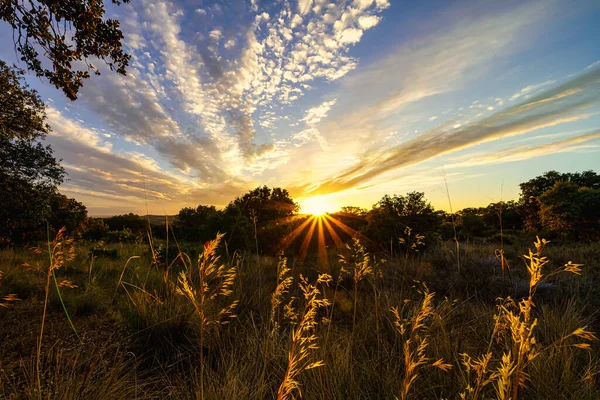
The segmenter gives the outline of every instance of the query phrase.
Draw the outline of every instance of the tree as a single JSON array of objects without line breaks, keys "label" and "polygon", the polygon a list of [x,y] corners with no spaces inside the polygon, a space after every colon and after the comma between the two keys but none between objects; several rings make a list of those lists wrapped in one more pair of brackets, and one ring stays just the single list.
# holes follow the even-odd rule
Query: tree
[{"label": "tree", "polygon": [[540,215],[542,226],[546,229],[563,235],[577,238],[588,237],[596,237],[600,232],[600,189],[594,189],[586,187],[579,187],[575,182],[561,181],[555,184],[552,188],[539,197],[540,207]]},{"label": "tree", "polygon": [[514,201],[501,201],[503,202],[491,203],[486,207],[482,209],[482,215],[486,226],[494,231],[494,233],[498,233],[500,228],[500,224],[502,224],[503,229],[517,230],[523,228],[523,220],[518,211],[518,204]]},{"label": "tree", "polygon": [[331,214],[332,217],[346,225],[356,231],[360,231],[364,229],[367,224],[367,219],[368,211],[364,208],[353,206],[344,206],[339,210],[341,211]]},{"label": "tree", "polygon": [[31,142],[19,139],[11,140],[4,136],[0,136],[0,200],[0,236],[12,241],[21,241],[26,239],[27,234],[37,229],[51,215],[50,200],[55,194],[57,186],[63,182],[65,172],[53,155],[52,150],[49,146],[44,147],[41,143]]},{"label": "tree", "polygon": [[486,228],[484,216],[482,214],[482,208],[466,208],[457,212],[458,220],[458,225],[462,228],[461,231],[468,237],[482,237]]},{"label": "tree", "polygon": [[104,218],[104,222],[108,225],[111,231],[123,231],[127,229],[139,236],[147,233],[148,227],[148,222],[143,218],[138,215],[133,213],[118,215],[106,218]]},{"label": "tree", "polygon": [[216,209],[215,206],[209,206],[199,205],[196,209],[189,207],[184,208],[180,210],[177,216],[175,225],[180,239],[190,241],[199,241],[204,242],[213,239],[220,230],[224,230],[223,223],[223,212]]},{"label": "tree", "polygon": [[102,218],[97,218],[87,217],[83,223],[82,236],[85,239],[93,241],[97,241],[101,240],[105,237],[109,230],[109,228]]},{"label": "tree", "polygon": [[354,206],[342,206],[340,210],[339,214],[344,214],[350,217],[357,217],[357,218],[366,216],[367,212],[367,210],[363,208]]},{"label": "tree", "polygon": [[55,195],[57,187],[63,182],[66,173],[54,156],[51,148],[39,142],[50,129],[45,123],[45,106],[35,91],[29,89],[22,79],[23,72],[1,63],[0,68],[0,129],[0,207],[0,237],[10,241],[23,241],[48,218],[51,212],[50,199]]},{"label": "tree", "polygon": [[50,199],[50,214],[48,217],[48,222],[53,229],[57,230],[64,226],[71,235],[74,231],[83,229],[83,225],[87,217],[87,208],[81,203],[60,193],[54,193]]},{"label": "tree", "polygon": [[585,187],[595,189],[600,189],[600,175],[591,170],[578,173],[560,173],[556,171],[550,171],[545,173],[526,182],[520,184],[521,192],[518,208],[520,213],[524,219],[526,228],[532,230],[541,229],[540,208],[538,197],[543,195],[547,191],[553,188],[556,183],[560,181],[568,181],[573,183],[578,187]]},{"label": "tree", "polygon": [[[124,75],[131,57],[122,51],[122,43],[123,35],[119,27],[119,21],[105,18],[104,0],[3,0],[0,4],[0,18],[10,24],[13,30],[13,39],[16,51],[20,54],[20,58],[36,76],[46,78],[51,83],[63,91],[70,100],[76,100],[79,88],[83,86],[83,80],[89,77],[89,71],[99,74],[99,70],[88,62],[90,58],[99,58],[107,64],[110,69]],[[86,66],[85,70],[76,69],[72,65],[82,60]],[[110,0],[117,6],[130,0]],[[50,62],[51,66],[45,66],[40,51]]]},{"label": "tree", "polygon": [[228,234],[226,238],[230,248],[258,248],[258,252],[269,253],[275,252],[280,242],[293,228],[293,217],[299,212],[299,206],[291,197],[287,190],[280,188],[271,188],[265,186],[254,189],[230,202],[224,211],[224,225]]},{"label": "tree", "polygon": [[426,236],[426,243],[430,240],[439,227],[442,222],[440,216],[435,213],[434,209],[431,205],[425,198],[423,192],[412,192],[403,196],[401,195],[385,196],[373,206],[367,217],[368,224],[366,228],[367,236],[381,245],[381,247],[387,249],[391,243],[393,247],[398,248],[398,238],[403,237],[406,227],[410,227],[414,233],[422,234]]},{"label": "tree", "polygon": [[239,209],[243,215],[249,218],[256,217],[259,224],[264,224],[274,220],[285,218],[297,214],[299,210],[299,206],[291,197],[286,189],[278,188],[271,188],[263,186],[250,191],[242,196],[235,199],[226,207],[229,209]]},{"label": "tree", "polygon": [[44,136],[49,131],[49,127],[45,122],[46,117],[45,106],[43,102],[36,91],[30,89],[23,79],[24,73],[23,69],[11,68],[0,59],[0,134],[5,137],[11,139],[33,140]]}]

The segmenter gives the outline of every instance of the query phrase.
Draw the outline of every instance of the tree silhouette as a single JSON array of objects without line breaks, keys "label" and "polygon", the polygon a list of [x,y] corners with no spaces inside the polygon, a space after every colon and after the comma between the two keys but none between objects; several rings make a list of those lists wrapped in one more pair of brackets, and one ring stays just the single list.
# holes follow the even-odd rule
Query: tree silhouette
[{"label": "tree silhouette", "polygon": [[[103,0],[3,0],[0,4],[0,18],[10,24],[13,30],[13,39],[16,51],[20,54],[20,59],[39,77],[43,77],[58,88],[62,90],[69,99],[76,100],[79,88],[83,86],[83,80],[89,77],[89,71],[100,74],[99,70],[89,62],[89,58],[97,58],[105,62],[110,69],[124,75],[129,62],[130,56],[123,52],[122,43],[123,35],[119,27],[119,21],[104,18],[105,10]],[[82,60],[86,67],[83,71],[73,67]],[[129,0],[112,0],[113,4],[129,3]],[[51,66],[46,66],[44,57],[50,62]]]}]

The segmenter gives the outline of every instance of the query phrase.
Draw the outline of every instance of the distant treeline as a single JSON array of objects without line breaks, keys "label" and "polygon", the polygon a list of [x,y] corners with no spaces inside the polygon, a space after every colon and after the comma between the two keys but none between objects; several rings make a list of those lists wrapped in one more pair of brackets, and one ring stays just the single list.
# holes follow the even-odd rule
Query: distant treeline
[{"label": "distant treeline", "polygon": [[[413,192],[403,195],[386,195],[369,210],[348,205],[322,221],[312,221],[310,216],[299,215],[299,206],[284,188],[259,187],[233,200],[222,210],[206,205],[182,208],[176,216],[140,216],[132,213],[104,218],[90,218],[83,204],[57,193],[50,198],[48,222],[53,231],[64,225],[73,234],[85,240],[115,242],[142,242],[150,238],[164,240],[168,237],[173,247],[176,243],[203,242],[213,239],[218,232],[226,233],[225,240],[229,250],[248,250],[265,254],[273,254],[282,249],[284,240],[295,230],[303,230],[302,238],[285,244],[286,248],[299,251],[302,246],[302,239],[310,229],[314,230],[312,241],[317,241],[319,229],[329,244],[335,241],[331,232],[342,242],[353,236],[359,236],[374,250],[402,251],[404,245],[418,234],[423,236],[424,243],[429,244],[439,240],[499,240],[502,233],[504,240],[510,241],[511,236],[526,232],[532,232],[548,238],[559,237],[565,240],[592,240],[600,238],[600,175],[592,171],[577,173],[561,173],[552,171],[520,184],[521,193],[519,200],[492,203],[485,207],[463,209],[453,214],[434,209],[421,192]],[[39,223],[36,229],[26,232],[20,231],[21,237],[4,237],[4,241],[18,241],[24,238],[43,238],[45,231]]]}]

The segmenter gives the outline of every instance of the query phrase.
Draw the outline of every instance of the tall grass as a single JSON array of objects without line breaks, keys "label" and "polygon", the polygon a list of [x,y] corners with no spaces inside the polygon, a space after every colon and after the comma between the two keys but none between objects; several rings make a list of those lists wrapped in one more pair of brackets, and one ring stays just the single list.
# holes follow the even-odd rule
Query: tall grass
[{"label": "tall grass", "polygon": [[207,331],[213,326],[228,324],[230,319],[236,317],[234,311],[238,303],[237,299],[221,307],[215,306],[219,298],[228,297],[232,294],[232,288],[236,275],[236,267],[229,268],[225,263],[221,263],[220,257],[217,253],[217,249],[224,235],[220,233],[215,239],[205,244],[203,251],[200,255],[197,264],[197,282],[195,282],[192,269],[180,272],[176,293],[185,297],[192,305],[200,321],[200,397],[204,400],[204,367],[203,350]]},{"label": "tall grass", "polygon": [[288,355],[288,361],[286,371],[277,393],[277,400],[284,400],[292,399],[295,392],[302,396],[301,387],[297,377],[304,371],[323,366],[323,360],[311,361],[310,356],[317,348],[317,337],[315,332],[318,321],[317,317],[320,310],[331,304],[327,299],[321,298],[321,294],[318,286],[322,284],[327,285],[332,281],[331,276],[324,274],[320,274],[315,283],[311,283],[301,275],[299,285],[303,295],[305,303],[303,311],[299,313],[291,309],[288,313],[294,315],[294,320],[297,320],[296,325],[291,334],[291,343]]},{"label": "tall grass", "polygon": [[[494,246],[462,244],[461,275],[457,273],[455,254],[443,245],[431,247],[416,258],[402,254],[385,262],[378,260],[355,239],[330,269],[338,272],[335,279],[307,263],[293,267],[294,259],[261,257],[260,267],[253,256],[224,256],[221,235],[202,246],[194,263],[179,250],[183,263],[154,262],[160,243],[149,245],[110,246],[118,253],[119,260],[96,258],[91,269],[87,252],[63,235],[50,242],[51,264],[46,253],[37,255],[28,250],[0,250],[0,293],[3,299],[16,292],[22,301],[5,301],[0,309],[0,341],[0,398],[163,398],[167,399],[300,398],[340,399],[353,398],[441,398],[488,399],[599,398],[600,355],[594,331],[600,325],[592,307],[600,273],[597,245],[557,247],[540,238],[520,259],[517,245],[507,245],[503,257],[511,261],[513,281],[525,285],[524,295],[496,296],[509,289],[493,271],[503,262],[494,257]],[[72,312],[71,321],[85,341],[78,343],[64,314],[62,303]],[[405,243],[410,248],[418,238],[410,231]],[[542,292],[547,282],[553,283],[554,295]],[[61,303],[53,287],[53,276],[65,302]],[[262,290],[256,285],[259,268],[262,275]],[[128,334],[108,335],[114,327]],[[103,330],[90,328],[99,321]],[[568,259],[586,261],[587,267]]]}]

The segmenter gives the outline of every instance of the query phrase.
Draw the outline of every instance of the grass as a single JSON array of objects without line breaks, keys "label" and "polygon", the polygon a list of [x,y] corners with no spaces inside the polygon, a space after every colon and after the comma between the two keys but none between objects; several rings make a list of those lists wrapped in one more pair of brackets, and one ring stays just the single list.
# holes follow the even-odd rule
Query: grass
[{"label": "grass", "polygon": [[[600,249],[597,244],[557,245],[537,239],[530,250],[520,242],[506,243],[499,259],[494,245],[461,243],[459,255],[454,243],[440,243],[418,253],[407,238],[408,251],[388,260],[367,253],[357,240],[345,249],[330,253],[326,270],[311,262],[298,263],[291,257],[270,258],[247,254],[226,255],[219,238],[197,248],[198,258],[181,257],[182,263],[156,263],[156,248],[161,246],[105,244],[97,248],[95,259],[88,257],[91,244],[73,243],[63,236],[51,242],[52,263],[46,251],[39,253],[26,249],[0,249],[0,398],[215,399],[263,398],[352,399],[364,398],[399,399],[540,399],[557,398],[594,399],[599,397],[600,352],[594,331],[599,331]],[[509,279],[501,277],[507,262],[511,267]],[[262,289],[256,283],[260,271]]]}]

